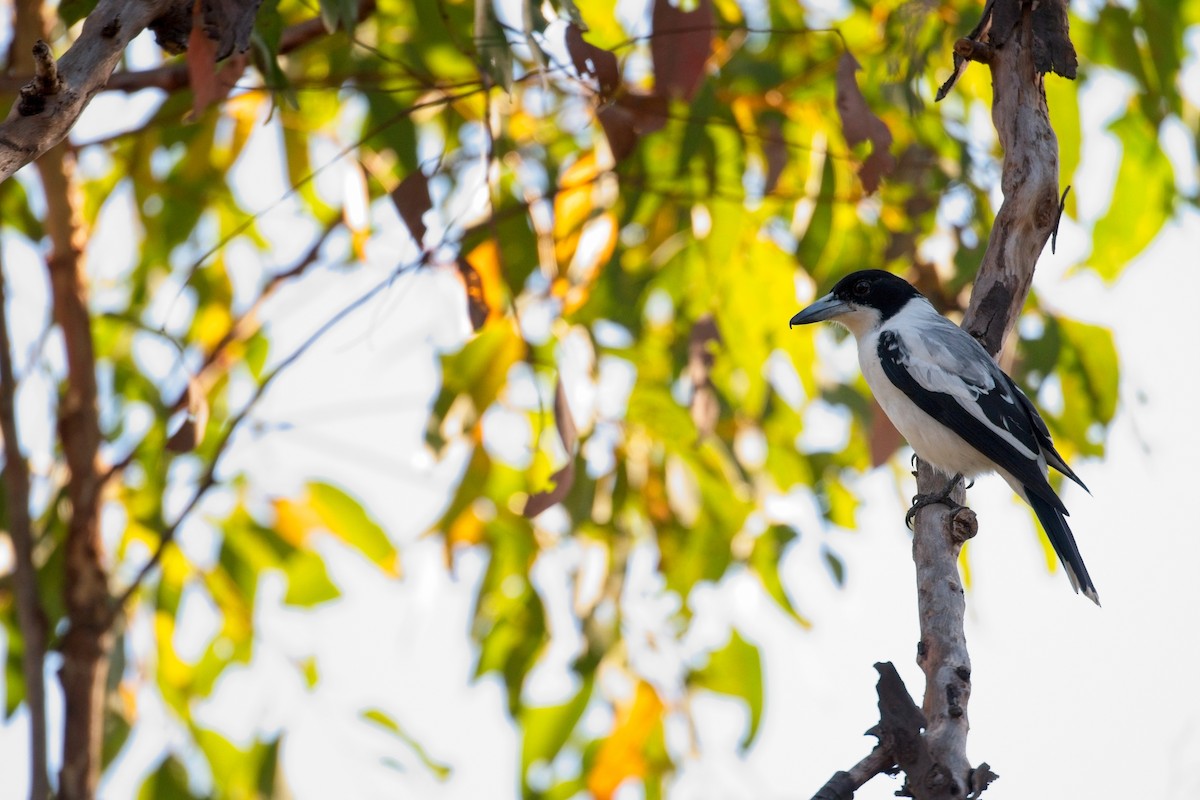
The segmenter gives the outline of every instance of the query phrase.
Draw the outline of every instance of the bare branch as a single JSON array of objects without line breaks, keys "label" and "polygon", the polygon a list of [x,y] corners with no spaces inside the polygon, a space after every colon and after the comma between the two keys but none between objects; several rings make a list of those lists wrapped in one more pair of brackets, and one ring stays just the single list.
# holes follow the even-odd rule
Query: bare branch
[{"label": "bare branch", "polygon": [[[1056,225],[1059,211],[1057,139],[1050,124],[1038,54],[1034,9],[1018,0],[991,0],[985,11],[985,21],[969,38],[993,49],[989,64],[993,81],[993,120],[1005,153],[1002,177],[1004,200],[993,226],[963,325],[995,357],[1015,324],[1030,287],[1035,265]],[[928,678],[923,706],[929,725],[924,738],[937,765],[944,765],[949,782],[936,786],[918,783],[910,773],[910,787],[917,799],[977,796],[995,776],[985,764],[973,770],[966,756],[971,669],[963,627],[965,604],[957,563],[962,543],[974,533],[976,524],[970,510],[927,507],[918,512],[913,548],[917,577],[921,634],[917,661]],[[918,492],[927,493],[939,488],[945,477],[921,462],[918,471]],[[1003,38],[991,37],[989,21],[993,12],[1013,22],[1004,26]],[[1060,7],[1044,12],[1057,18],[1063,0],[1049,0],[1049,4]],[[959,58],[971,57],[955,48]]]},{"label": "bare branch", "polygon": [[65,390],[59,402],[59,438],[70,475],[67,489],[71,510],[65,547],[64,597],[69,624],[62,641],[63,664],[59,675],[64,691],[65,719],[60,795],[68,799],[93,797],[99,776],[104,691],[112,642],[108,582],[100,538],[100,483],[97,459],[101,439],[95,360],[83,257],[84,235],[79,209],[72,154],[62,145],[50,150],[38,164],[47,203],[46,228],[52,246],[48,261],[54,318],[62,334],[68,372]]},{"label": "bare branch", "polygon": [[29,509],[30,480],[27,462],[20,448],[14,401],[16,385],[12,345],[8,335],[7,305],[3,272],[0,268],[0,433],[3,439],[4,458],[3,479],[6,498],[7,526],[14,553],[14,579],[16,595],[16,614],[21,635],[22,669],[25,686],[25,701],[30,717],[30,797],[46,798],[49,793],[44,662],[46,654],[46,619],[38,592],[36,570],[33,555],[34,536]]},{"label": "bare branch", "polygon": [[[20,168],[40,156],[65,138],[90,100],[105,84],[130,41],[180,0],[100,0],[95,10],[87,17],[79,37],[59,61],[55,70],[62,85],[55,92],[39,91],[37,78],[28,92],[23,89],[19,100],[0,127],[0,182],[6,180]],[[37,59],[37,72],[49,77],[52,69],[45,62],[52,61],[47,48],[45,56]]]}]

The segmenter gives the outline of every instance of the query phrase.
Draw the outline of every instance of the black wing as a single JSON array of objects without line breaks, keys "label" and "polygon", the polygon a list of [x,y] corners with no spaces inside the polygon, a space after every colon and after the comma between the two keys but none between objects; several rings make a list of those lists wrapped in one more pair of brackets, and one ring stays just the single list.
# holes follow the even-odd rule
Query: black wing
[{"label": "black wing", "polygon": [[1001,429],[1032,453],[1039,453],[1041,441],[1037,430],[1040,417],[1036,424],[1028,411],[1031,405],[999,369],[994,370],[1004,379],[995,382],[990,390],[971,382],[961,373],[951,373],[936,365],[949,380],[961,381],[970,390],[991,426],[970,413],[955,396],[920,385],[908,369],[911,357],[900,336],[895,331],[885,330],[878,337],[877,351],[883,370],[888,379],[922,410],[943,424],[981,453],[1024,485],[1028,493],[1038,496],[1065,515],[1066,509],[1049,484],[1037,460],[1021,454],[997,432]]}]

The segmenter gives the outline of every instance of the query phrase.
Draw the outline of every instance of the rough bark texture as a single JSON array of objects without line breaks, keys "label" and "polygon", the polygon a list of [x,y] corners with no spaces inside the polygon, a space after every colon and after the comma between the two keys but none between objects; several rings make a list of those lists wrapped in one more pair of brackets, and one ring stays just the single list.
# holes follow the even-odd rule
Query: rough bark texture
[{"label": "rough bark texture", "polygon": [[[916,575],[920,632],[917,660],[927,678],[922,710],[928,722],[924,739],[932,759],[919,773],[906,770],[909,788],[917,798],[962,798],[971,767],[966,754],[966,741],[969,725],[967,706],[971,689],[971,665],[964,632],[965,598],[957,563],[962,544],[976,533],[975,514],[965,507],[955,511],[941,505],[930,505],[918,511],[915,519],[913,553]],[[918,463],[918,489],[923,492],[938,491],[945,485],[946,478],[923,462]],[[966,494],[960,485],[953,494],[954,502],[963,503]]]},{"label": "rough bark texture", "polygon": [[[1016,322],[1029,290],[1036,262],[1055,229],[1060,211],[1057,139],[1050,124],[1042,75],[1050,70],[1073,78],[1076,57],[1068,36],[1065,0],[1043,0],[1039,5],[1021,0],[988,0],[980,24],[955,47],[955,72],[938,93],[941,100],[970,60],[988,65],[993,78],[993,119],[1004,153],[1002,180],[1004,200],[992,230],[963,325],[995,358]],[[922,710],[926,727],[915,759],[901,751],[907,746],[881,736],[880,746],[850,772],[838,772],[815,797],[824,800],[847,800],[870,776],[862,777],[862,769],[874,769],[874,775],[897,763],[906,773],[905,790],[917,800],[976,799],[996,776],[985,762],[972,769],[966,753],[971,667],[964,631],[965,601],[957,561],[963,543],[977,532],[976,516],[969,509],[930,505],[919,510],[915,519],[913,554],[917,580],[920,633],[917,660],[927,678]],[[918,492],[926,494],[942,490],[948,478],[921,462],[917,472]],[[959,487],[952,499],[962,504],[965,492]]]},{"label": "rough bark texture", "polygon": [[[95,9],[86,19],[80,36],[57,63],[57,72],[62,84],[55,92],[23,95],[0,125],[0,182],[4,181],[24,165],[33,161],[65,138],[92,97],[103,88],[129,41],[181,0],[100,0]],[[14,47],[29,46],[14,42]],[[34,98],[39,102],[29,103],[30,98]]]},{"label": "rough bark texture", "polygon": [[[1038,18],[1032,6],[1019,0],[994,0],[995,14],[1013,22],[990,26],[992,48],[988,62],[993,78],[993,119],[1004,153],[1002,180],[1004,200],[993,227],[963,324],[996,357],[1016,322],[1030,287],[1035,265],[1057,223],[1059,209],[1057,140],[1049,121],[1042,74],[1037,66]],[[917,576],[921,636],[917,660],[928,678],[923,706],[929,725],[925,739],[945,778],[921,782],[908,775],[915,798],[964,798],[975,789],[986,769],[972,770],[966,754],[971,671],[963,627],[965,604],[956,561],[963,541],[974,533],[974,515],[966,509],[957,513],[932,505],[917,514],[913,545]],[[918,471],[918,492],[927,493],[942,488],[946,478],[922,463]]]}]

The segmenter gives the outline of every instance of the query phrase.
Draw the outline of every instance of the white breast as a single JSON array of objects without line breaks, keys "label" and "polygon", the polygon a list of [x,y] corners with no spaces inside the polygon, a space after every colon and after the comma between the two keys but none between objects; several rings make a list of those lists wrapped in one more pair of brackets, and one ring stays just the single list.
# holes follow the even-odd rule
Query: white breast
[{"label": "white breast", "polygon": [[864,376],[877,401],[899,432],[904,436],[918,456],[949,476],[958,473],[971,477],[996,469],[991,461],[956,434],[921,409],[890,381],[884,373],[877,354],[878,330],[858,338],[859,363]]}]

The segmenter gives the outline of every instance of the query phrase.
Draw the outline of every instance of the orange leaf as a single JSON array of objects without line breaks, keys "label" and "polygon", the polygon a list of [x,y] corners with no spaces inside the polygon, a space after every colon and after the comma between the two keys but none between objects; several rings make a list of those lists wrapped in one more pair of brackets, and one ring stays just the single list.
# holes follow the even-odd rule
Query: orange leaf
[{"label": "orange leaf", "polygon": [[275,530],[285,541],[295,547],[303,547],[313,529],[324,527],[320,517],[306,499],[301,501],[285,498],[278,498],[272,501],[276,514]]},{"label": "orange leaf", "polygon": [[653,688],[644,681],[639,681],[632,698],[624,704],[618,704],[617,719],[612,733],[599,748],[591,770],[587,777],[587,787],[597,800],[610,800],[625,779],[645,777],[647,770],[645,751],[646,742],[662,722],[665,706]]},{"label": "orange leaf", "polygon": [[[478,279],[478,292],[474,295],[470,283],[474,280],[462,274],[462,265],[460,261],[459,268],[467,291],[469,307],[474,325],[480,307],[487,312],[483,322],[498,316],[505,295],[502,275],[500,250],[495,240],[489,238],[477,246],[466,256],[465,260]],[[476,325],[476,331],[483,325]]]}]

